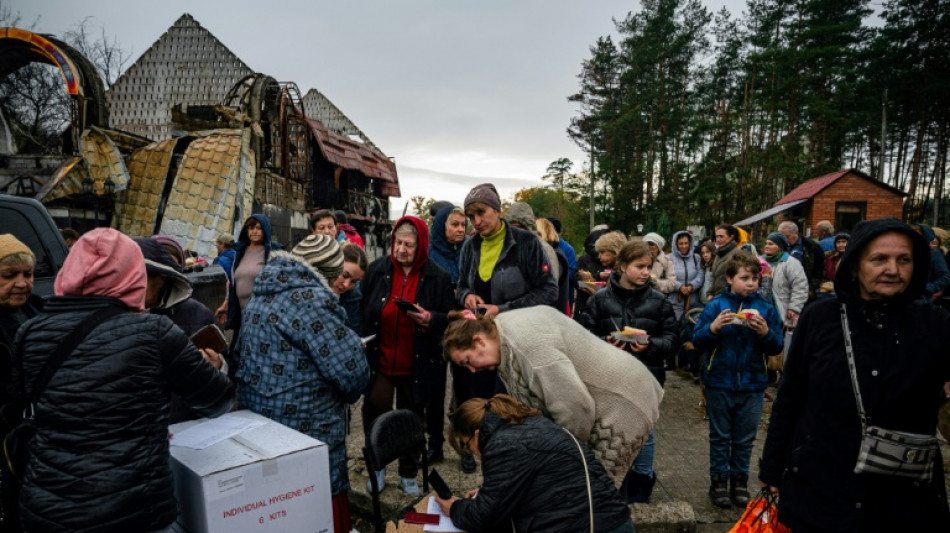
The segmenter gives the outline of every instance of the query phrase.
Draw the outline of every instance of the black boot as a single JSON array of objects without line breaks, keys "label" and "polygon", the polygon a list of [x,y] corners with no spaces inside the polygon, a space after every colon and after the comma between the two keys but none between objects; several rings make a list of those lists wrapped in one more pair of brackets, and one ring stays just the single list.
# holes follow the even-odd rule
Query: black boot
[{"label": "black boot", "polygon": [[712,475],[710,490],[709,488],[709,496],[715,506],[722,508],[730,508],[731,506],[728,483],[729,479],[727,475],[724,474]]},{"label": "black boot", "polygon": [[467,451],[461,456],[461,468],[463,472],[468,473],[474,473],[477,468],[476,462],[472,453]]},{"label": "black boot", "polygon": [[625,496],[627,503],[648,503],[654,486],[656,481],[656,474],[648,475],[629,471],[625,478],[621,488],[621,494]]},{"label": "black boot", "polygon": [[748,474],[734,474],[730,480],[730,499],[734,506],[745,508],[750,500],[750,495],[748,489]]}]

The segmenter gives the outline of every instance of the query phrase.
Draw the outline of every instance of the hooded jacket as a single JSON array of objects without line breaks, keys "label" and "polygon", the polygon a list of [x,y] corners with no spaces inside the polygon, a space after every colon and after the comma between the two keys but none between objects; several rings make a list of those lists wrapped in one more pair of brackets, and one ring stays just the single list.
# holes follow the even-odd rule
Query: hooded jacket
[{"label": "hooded jacket", "polygon": [[[232,281],[229,285],[229,291],[226,329],[238,330],[241,325],[241,311],[233,279],[233,275],[245,254],[250,242],[247,230],[244,226],[234,247],[235,255],[231,268],[231,276],[229,277]],[[263,235],[264,255],[264,263],[266,264],[271,251],[281,249],[281,245],[272,240],[272,231],[268,217],[262,214],[253,214],[244,221],[245,227],[249,219],[255,219],[260,223]]]},{"label": "hooded jacket", "polygon": [[[690,294],[690,307],[700,307],[700,293],[705,281],[705,274],[701,265],[701,257],[694,251],[695,241],[692,234],[688,231],[678,231],[672,235],[673,248],[668,256],[672,262],[675,275],[675,284],[674,289],[667,297],[673,307],[678,320],[684,311],[685,298],[680,291],[685,284],[693,288]],[[682,235],[689,238],[689,246],[685,254],[679,251],[676,244]]]},{"label": "hooded jacket", "polygon": [[[479,444],[484,482],[476,498],[459,500],[452,505],[450,512],[453,523],[471,533],[504,531],[509,516],[517,531],[576,532],[589,530],[590,510],[584,466],[577,445],[567,432],[543,416],[528,416],[522,423],[508,424],[488,410],[479,431]],[[629,510],[601,465],[588,447],[581,445],[590,477],[596,531],[609,531],[629,520]]]},{"label": "hooded jacket", "polygon": [[[40,396],[35,417],[37,433],[30,446],[30,456],[20,496],[21,523],[26,531],[147,532],[169,526],[178,516],[169,456],[168,411],[170,393],[178,394],[203,416],[216,416],[229,410],[234,391],[229,379],[206,362],[179,329],[166,317],[125,311],[95,327],[62,364]],[[23,348],[21,365],[15,366],[15,381],[30,390],[52,351],[79,322],[107,307],[118,305],[132,311],[140,311],[145,294],[145,267],[137,244],[111,228],[90,231],[75,243],[55,282],[57,295],[49,300],[40,315],[22,326],[17,337]]]},{"label": "hooded jacket", "polygon": [[737,241],[730,241],[730,242],[716,249],[714,261],[712,267],[712,287],[710,293],[710,299],[728,290],[728,284],[726,278],[726,265],[739,249]]},{"label": "hooded jacket", "polygon": [[[942,252],[937,248],[930,248],[929,274],[923,295],[926,298],[930,298],[935,294],[939,292],[944,291],[950,286],[950,270]],[[918,224],[921,230],[924,241],[928,244],[936,238],[935,233],[930,225],[922,224]]]},{"label": "hooded jacket", "polygon": [[[397,266],[391,254],[377,259],[370,264],[362,281],[363,302],[362,336],[379,335],[365,347],[371,368],[387,375],[412,375],[415,401],[419,404],[437,391],[430,390],[435,383],[434,375],[445,372],[445,363],[441,355],[441,337],[448,323],[447,313],[453,306],[453,288],[448,275],[442,268],[427,259],[427,228],[423,220],[413,216],[404,216],[397,221],[394,228],[408,220],[415,226],[419,236],[416,257],[408,278],[403,272],[402,267]],[[433,314],[427,328],[420,327],[391,301],[396,296],[419,305]],[[391,237],[391,247],[395,237],[395,231]],[[410,286],[410,278],[415,278]]]},{"label": "hooded jacket", "polygon": [[[487,302],[498,306],[500,312],[539,305],[557,306],[559,294],[558,283],[551,271],[552,267],[545,256],[540,238],[534,234],[511,226],[503,219],[501,223],[506,226],[503,247],[494,268],[489,282],[491,286],[491,301]],[[460,257],[460,275],[457,299],[460,307],[464,306],[465,299],[473,290],[480,260],[482,236],[477,234],[464,242]]]},{"label": "hooded jacket", "polygon": [[240,405],[324,442],[329,446],[331,491],[335,495],[349,488],[346,464],[346,404],[355,402],[369,385],[370,372],[359,336],[345,325],[346,315],[323,276],[300,257],[283,251],[275,251],[254,282],[254,295],[244,310],[244,322],[253,327],[241,328],[239,342],[243,349],[237,373]]},{"label": "hooded jacket", "polygon": [[[844,303],[851,333],[858,382],[869,424],[899,431],[934,435],[938,409],[943,402],[942,384],[950,380],[950,339],[937,333],[950,330],[950,318],[944,310],[916,300],[924,293],[931,251],[921,236],[896,219],[880,219],[856,225],[835,277],[836,300],[819,300],[805,309],[786,357],[782,383],[773,407],[759,472],[760,480],[781,490],[778,519],[793,530],[862,531],[925,531],[950,520],[939,457],[930,484],[888,476],[853,473],[861,438],[861,426],[849,372],[839,307]],[[863,252],[873,240],[888,231],[907,235],[913,244],[913,274],[906,290],[893,298],[874,300],[861,299],[859,282],[854,273]]]},{"label": "hooded jacket", "polygon": [[653,233],[649,233],[642,238],[646,242],[655,244],[658,248],[658,254],[654,259],[651,273],[652,275],[654,287],[665,296],[671,294],[674,290],[676,286],[676,275],[673,263],[670,258],[663,250],[665,246],[665,240],[659,234]]},{"label": "hooded jacket", "polygon": [[[583,270],[590,273],[594,280],[600,280],[599,274],[605,268],[599,260],[595,245],[596,241],[603,235],[609,232],[609,229],[594,230],[586,237],[583,244],[585,253],[577,259],[577,264],[575,272],[575,282],[579,281],[578,276],[579,271]],[[579,290],[578,290],[575,297],[574,310],[575,313],[583,309],[591,295]]]},{"label": "hooded jacket", "polygon": [[[766,389],[768,382],[766,362],[768,356],[777,354],[783,350],[782,321],[773,306],[757,293],[743,297],[728,290],[707,304],[693,329],[693,342],[696,348],[710,352],[707,362],[703,369],[703,382],[707,388],[741,392],[760,392]],[[736,312],[740,309],[756,309],[768,324],[768,333],[762,337],[745,325],[726,325],[717,333],[711,333],[710,324],[726,309]]]},{"label": "hooded jacket", "polygon": [[456,207],[450,205],[439,210],[434,217],[430,237],[430,245],[428,251],[429,258],[449,274],[450,279],[453,285],[458,284],[459,272],[459,259],[463,241],[457,244],[450,243],[446,237],[446,224],[449,216]]}]

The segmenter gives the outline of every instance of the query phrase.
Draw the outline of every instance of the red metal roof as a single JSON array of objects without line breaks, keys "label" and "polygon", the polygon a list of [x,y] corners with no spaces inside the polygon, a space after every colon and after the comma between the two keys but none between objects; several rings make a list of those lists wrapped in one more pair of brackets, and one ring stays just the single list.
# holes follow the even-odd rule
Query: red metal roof
[{"label": "red metal roof", "polygon": [[396,168],[394,162],[377,150],[369,146],[351,140],[330,130],[318,120],[308,118],[307,121],[311,128],[321,152],[328,161],[343,168],[359,171],[368,177],[383,180],[382,189],[382,194],[392,197],[400,197],[400,192]]},{"label": "red metal roof", "polygon": [[836,181],[847,174],[852,173],[857,176],[873,182],[877,185],[896,193],[906,197],[906,193],[892,186],[874,179],[868,175],[856,169],[844,169],[832,173],[808,180],[797,187],[773,204],[775,206],[802,200],[809,200]]}]

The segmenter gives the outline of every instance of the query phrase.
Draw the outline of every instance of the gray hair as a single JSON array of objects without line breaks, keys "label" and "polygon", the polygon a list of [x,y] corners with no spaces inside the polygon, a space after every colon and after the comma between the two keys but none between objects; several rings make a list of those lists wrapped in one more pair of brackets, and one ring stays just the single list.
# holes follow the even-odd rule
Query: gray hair
[{"label": "gray hair", "polygon": [[778,225],[778,231],[781,232],[784,230],[788,230],[792,234],[798,235],[799,231],[797,226],[794,222],[786,220],[782,222]]},{"label": "gray hair", "polygon": [[23,252],[15,252],[0,259],[0,264],[28,264],[31,268],[35,266],[35,257],[31,254]]},{"label": "gray hair", "polygon": [[398,225],[394,231],[394,235],[406,235],[410,234],[418,237],[418,232],[415,226],[411,221],[405,221]]}]

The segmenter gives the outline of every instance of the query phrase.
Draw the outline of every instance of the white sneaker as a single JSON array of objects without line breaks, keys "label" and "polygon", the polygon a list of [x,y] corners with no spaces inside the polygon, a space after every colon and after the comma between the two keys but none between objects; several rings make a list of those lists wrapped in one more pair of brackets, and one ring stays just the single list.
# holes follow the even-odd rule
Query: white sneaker
[{"label": "white sneaker", "polygon": [[[385,469],[383,469],[370,474],[376,476],[378,490],[381,492],[385,486]],[[370,479],[368,479],[367,484],[367,490],[371,495],[373,492],[372,483]]]},{"label": "white sneaker", "polygon": [[417,481],[415,478],[411,478],[401,477],[401,487],[404,493],[410,496],[421,496],[421,491]]}]

